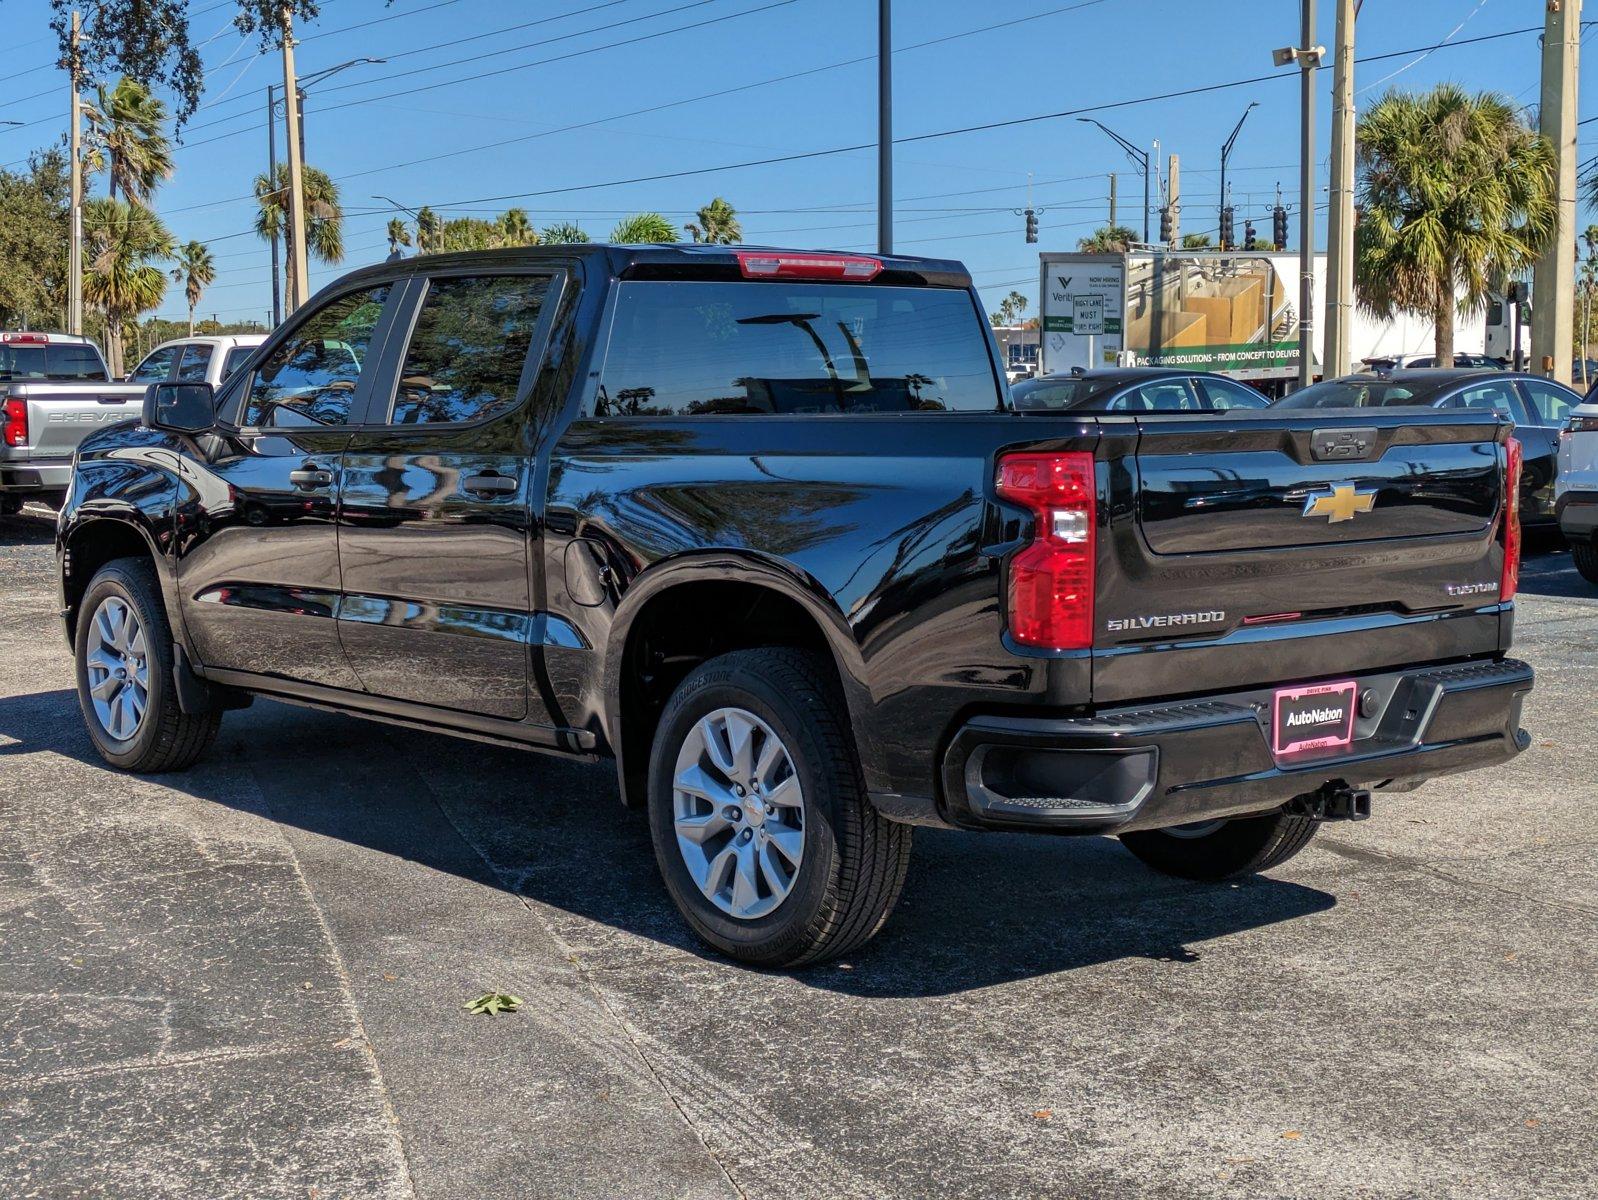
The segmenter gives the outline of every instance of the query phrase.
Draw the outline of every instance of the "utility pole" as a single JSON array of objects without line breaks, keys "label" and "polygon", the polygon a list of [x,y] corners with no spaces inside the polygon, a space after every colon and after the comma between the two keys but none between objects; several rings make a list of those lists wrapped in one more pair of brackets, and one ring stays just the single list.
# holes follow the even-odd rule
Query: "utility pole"
[{"label": "utility pole", "polygon": [[70,223],[68,281],[68,333],[81,336],[83,331],[83,185],[82,170],[80,76],[79,64],[81,25],[80,14],[74,9],[71,18],[71,30],[69,70],[71,94],[70,101]]},{"label": "utility pole", "polygon": [[1353,82],[1354,45],[1357,8],[1355,0],[1337,0],[1331,140],[1327,293],[1324,341],[1325,374],[1329,379],[1350,373],[1354,291],[1354,200],[1355,118]]},{"label": "utility pole", "polygon": [[1316,0],[1301,0],[1301,45],[1273,51],[1273,62],[1279,68],[1296,62],[1301,72],[1300,225],[1300,284],[1298,314],[1300,348],[1299,387],[1309,386],[1313,379],[1313,325],[1315,174],[1315,74],[1324,55],[1324,48],[1315,43],[1316,23]]},{"label": "utility pole", "polygon": [[891,33],[891,0],[878,0],[879,54],[878,231],[878,253],[889,256],[893,251],[893,169]]},{"label": "utility pole", "polygon": [[1179,155],[1171,154],[1168,160],[1168,193],[1167,204],[1169,231],[1167,240],[1170,246],[1179,247],[1181,243],[1180,218],[1181,209],[1180,196]]},{"label": "utility pole", "polygon": [[303,181],[303,159],[300,147],[298,87],[295,72],[292,29],[292,9],[285,4],[280,10],[284,78],[283,93],[286,121],[286,137],[289,169],[288,244],[291,285],[287,308],[293,313],[308,300],[308,269],[306,247]]},{"label": "utility pole", "polygon": [[1117,176],[1114,172],[1109,177],[1109,206],[1108,221],[1109,227],[1114,228],[1117,223]]},{"label": "utility pole", "polygon": [[1581,0],[1550,0],[1546,8],[1543,51],[1539,131],[1553,143],[1558,157],[1558,216],[1555,234],[1535,265],[1532,300],[1532,369],[1566,384],[1571,382],[1574,311],[1574,255],[1577,194],[1577,99]]},{"label": "utility pole", "polygon": [[[278,235],[275,228],[270,239],[272,286],[272,328],[276,327],[282,320],[281,272]],[[269,153],[269,171],[267,176],[270,188],[277,188],[275,120],[275,86],[268,84],[267,89],[267,122]]]}]

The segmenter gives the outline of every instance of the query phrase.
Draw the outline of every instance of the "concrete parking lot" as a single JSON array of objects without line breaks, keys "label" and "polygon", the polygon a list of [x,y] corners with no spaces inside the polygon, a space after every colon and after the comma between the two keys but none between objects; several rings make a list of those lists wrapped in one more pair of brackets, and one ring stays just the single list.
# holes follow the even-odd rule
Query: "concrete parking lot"
[{"label": "concrete parking lot", "polygon": [[[1526,715],[1534,747],[1507,769],[1434,782],[1412,795],[1377,800],[1376,820],[1324,829],[1308,851],[1269,877],[1218,887],[1157,878],[1111,841],[920,833],[904,902],[882,936],[850,961],[800,974],[759,974],[705,955],[685,935],[656,878],[643,821],[617,804],[610,772],[268,703],[229,716],[213,754],[188,775],[136,779],[103,768],[83,733],[53,599],[49,514],[0,520],[0,1197],[1088,1197],[1590,1197],[1598,1192],[1598,875],[1593,708],[1598,691],[1598,593],[1577,578],[1566,554],[1545,549],[1525,568],[1518,649],[1540,672]],[[527,1000],[515,1015],[468,1016],[462,1002],[492,988]]]}]

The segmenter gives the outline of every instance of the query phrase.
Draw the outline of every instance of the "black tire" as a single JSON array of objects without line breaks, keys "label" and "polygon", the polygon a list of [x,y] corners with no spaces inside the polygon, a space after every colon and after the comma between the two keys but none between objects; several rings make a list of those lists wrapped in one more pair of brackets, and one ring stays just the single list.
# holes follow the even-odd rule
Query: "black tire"
[{"label": "black tire", "polygon": [[1598,585],[1598,546],[1591,542],[1579,543],[1574,541],[1571,545],[1572,559],[1577,570],[1587,582]]},{"label": "black tire", "polygon": [[[94,576],[81,602],[74,644],[78,697],[88,733],[98,752],[109,764],[130,772],[153,773],[185,769],[199,759],[213,741],[220,727],[221,713],[187,714],[180,709],[175,687],[173,640],[153,564],[142,558],[122,558],[106,564]],[[130,606],[144,631],[148,677],[147,704],[144,715],[130,737],[118,740],[107,731],[95,714],[89,687],[87,657],[90,623],[103,601],[114,595]]]},{"label": "black tire", "polygon": [[[764,648],[726,654],[698,666],[680,685],[667,703],[656,731],[650,758],[648,808],[656,859],[671,898],[696,935],[713,948],[747,963],[768,968],[801,966],[837,957],[864,944],[882,927],[897,900],[906,877],[911,841],[910,827],[880,817],[867,797],[845,704],[827,662],[815,654],[791,648]],[[788,750],[803,796],[804,850],[787,896],[767,915],[745,919],[721,911],[694,882],[677,843],[674,820],[674,773],[678,753],[700,719],[716,709],[741,708],[767,724]]]},{"label": "black tire", "polygon": [[1178,837],[1164,830],[1140,831],[1120,835],[1121,843],[1148,866],[1163,873],[1190,880],[1214,881],[1266,871],[1292,858],[1308,844],[1320,823],[1310,818],[1283,812],[1226,820],[1214,832],[1198,837]]}]

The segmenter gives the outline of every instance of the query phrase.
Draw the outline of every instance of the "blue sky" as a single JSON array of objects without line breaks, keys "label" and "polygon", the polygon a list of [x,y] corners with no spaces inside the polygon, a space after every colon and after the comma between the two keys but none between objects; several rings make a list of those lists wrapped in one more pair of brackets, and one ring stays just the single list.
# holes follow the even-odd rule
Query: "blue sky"
[{"label": "blue sky", "polygon": [[[517,203],[540,225],[569,218],[602,239],[621,214],[654,209],[681,223],[714,194],[738,207],[750,242],[871,250],[875,237],[873,150],[733,169],[735,164],[875,141],[874,0],[549,0],[518,5],[477,0],[325,0],[320,21],[299,30],[301,76],[355,57],[388,57],[388,64],[352,68],[309,90],[307,158],[339,179],[347,212],[345,264],[312,268],[313,287],[385,254],[386,194],[407,205],[486,215]],[[1256,76],[1282,76],[1247,86],[1111,109],[1095,115],[1132,141],[1181,155],[1184,232],[1214,229],[1219,147],[1250,100],[1257,101],[1228,167],[1238,211],[1266,232],[1276,183],[1297,204],[1298,72],[1271,69],[1271,48],[1297,42],[1298,4],[1282,0],[1020,0],[999,6],[959,0],[899,0],[895,7],[896,135],[904,137],[1127,100]],[[1126,157],[1098,130],[1067,117],[903,144],[896,149],[897,250],[964,260],[992,306],[1011,286],[1034,298],[1037,250],[1066,250],[1107,216],[1107,173],[1118,172],[1122,223],[1138,226],[1142,183]],[[233,30],[230,4],[193,0],[195,36],[207,67],[207,93],[155,203],[178,239],[210,242],[220,271],[200,310],[227,319],[264,316],[270,307],[268,249],[251,234],[250,180],[265,168],[264,86],[282,81],[280,60]],[[0,130],[0,163],[13,163],[65,131],[65,77],[51,66],[47,0],[0,0],[0,44],[8,45],[0,117],[29,124]],[[1364,106],[1389,86],[1421,88],[1446,78],[1536,104],[1539,43],[1534,33],[1363,64],[1355,76]],[[1369,56],[1540,25],[1543,6],[1516,0],[1369,0],[1360,15],[1358,55]],[[1021,217],[1030,171],[1043,233],[1038,247],[1024,244]],[[1331,71],[1321,72],[1319,204],[1323,205]],[[1321,0],[1320,42],[1332,43],[1333,0]],[[703,174],[631,184],[614,181],[708,168]],[[161,314],[181,316],[182,296],[173,288]],[[1593,85],[1583,88],[1582,115],[1598,111]]]}]

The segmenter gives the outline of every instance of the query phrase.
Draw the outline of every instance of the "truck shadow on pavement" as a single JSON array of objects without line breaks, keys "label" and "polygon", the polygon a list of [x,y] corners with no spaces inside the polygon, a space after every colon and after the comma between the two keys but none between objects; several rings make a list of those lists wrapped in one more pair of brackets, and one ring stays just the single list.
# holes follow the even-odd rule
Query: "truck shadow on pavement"
[{"label": "truck shadow on pavement", "polygon": [[[205,760],[186,773],[147,778],[177,795],[252,812],[289,827],[345,844],[315,849],[323,868],[391,874],[403,896],[403,868],[384,856],[519,896],[578,964],[613,969],[723,962],[689,936],[659,882],[644,814],[621,808],[610,764],[577,764],[257,700],[253,709],[228,715],[220,738]],[[1196,961],[1214,939],[1323,912],[1336,905],[1329,892],[1263,876],[1219,886],[1188,884],[1154,875],[1108,838],[1077,839],[917,830],[910,877],[898,908],[879,937],[842,964],[793,973],[798,984],[861,996],[910,997],[946,995],[1131,957],[1179,963]],[[101,770],[70,690],[0,697],[0,759],[0,773],[16,772],[28,755],[65,755]],[[376,921],[386,900],[375,893],[371,900]],[[139,855],[136,830],[130,830],[129,855]]]}]

